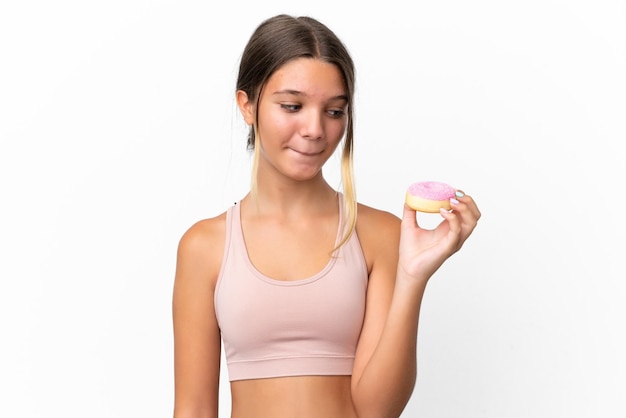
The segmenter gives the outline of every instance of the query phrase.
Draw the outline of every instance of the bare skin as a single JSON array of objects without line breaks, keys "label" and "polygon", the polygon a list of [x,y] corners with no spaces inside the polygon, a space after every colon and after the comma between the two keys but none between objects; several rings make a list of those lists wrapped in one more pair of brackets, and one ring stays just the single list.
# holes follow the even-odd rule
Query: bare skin
[{"label": "bare skin", "polygon": [[[365,318],[357,346],[352,376],[314,376],[281,377],[231,382],[232,418],[286,417],[365,418],[398,417],[408,402],[415,384],[418,317],[422,299],[428,280],[447,258],[459,250],[476,225],[480,212],[470,196],[459,196],[451,212],[442,211],[442,222],[434,231],[419,228],[414,212],[405,205],[402,218],[359,204],[356,230],[367,265],[368,281]],[[317,274],[328,262],[338,227],[338,196],[322,176],[322,167],[335,150],[345,130],[345,92],[341,74],[333,65],[313,59],[301,58],[286,64],[268,80],[257,108],[242,91],[237,93],[237,102],[247,124],[257,123],[260,135],[257,197],[254,203],[249,195],[241,201],[241,221],[249,257],[258,270],[278,280],[295,280]],[[194,224],[182,237],[179,245],[173,301],[175,356],[175,418],[217,418],[218,408],[221,340],[213,303],[213,297],[224,251],[225,214]],[[274,257],[278,253],[288,257]]]},{"label": "bare skin", "polygon": [[[214,311],[206,308],[206,300],[212,301],[222,256],[225,230],[225,214],[199,222],[187,231],[181,242],[176,286],[174,300],[175,323],[187,325],[177,327],[176,348],[177,371],[194,370],[189,375],[177,375],[178,394],[194,392],[201,405],[216,405],[219,370],[214,367],[219,362],[220,338]],[[247,226],[246,243],[250,258],[261,272],[283,280],[307,277],[322,269],[329,261],[328,247],[332,248],[337,230],[338,219],[336,194],[328,187],[329,195],[334,196],[330,201],[328,213],[322,212],[304,225],[296,218],[290,221],[281,216],[271,220],[266,217],[245,216],[246,207],[251,204],[248,197],[242,201],[242,224]],[[264,379],[235,381],[231,383],[232,418],[265,417],[279,418],[306,417],[350,418],[357,416],[352,402],[352,376],[299,376]],[[357,229],[370,273],[378,247],[398,248],[399,221],[395,216],[360,205]],[[309,255],[307,263],[293,263],[288,265],[264,262],[272,251],[295,255],[303,250]],[[186,281],[185,268],[197,269],[201,267],[203,271],[201,283]],[[313,237],[309,246],[294,248],[293,235]],[[268,249],[265,228],[270,228],[276,238]],[[203,414],[188,416],[217,417],[217,409],[211,408]],[[205,388],[196,393],[192,388],[198,389],[197,384]],[[180,399],[179,404],[186,404],[186,399]],[[319,227],[328,223],[328,229]],[[287,261],[291,257],[280,257]],[[200,405],[197,410],[205,410]],[[387,228],[387,233],[381,234]]]},{"label": "bare skin", "polygon": [[285,418],[293,417],[310,418],[326,417],[333,418],[356,418],[356,413],[353,408],[350,391],[350,376],[304,376],[300,377],[290,377],[265,380],[253,380],[237,382],[231,385],[233,396],[232,417]]}]

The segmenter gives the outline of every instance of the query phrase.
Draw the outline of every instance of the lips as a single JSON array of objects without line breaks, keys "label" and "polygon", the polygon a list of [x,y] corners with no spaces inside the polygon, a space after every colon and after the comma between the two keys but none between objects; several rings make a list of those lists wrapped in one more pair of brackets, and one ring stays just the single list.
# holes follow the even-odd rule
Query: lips
[{"label": "lips", "polygon": [[316,156],[322,153],[324,150],[315,151],[303,150],[298,150],[293,148],[289,148],[290,150],[295,152],[301,155],[312,157],[312,156]]}]

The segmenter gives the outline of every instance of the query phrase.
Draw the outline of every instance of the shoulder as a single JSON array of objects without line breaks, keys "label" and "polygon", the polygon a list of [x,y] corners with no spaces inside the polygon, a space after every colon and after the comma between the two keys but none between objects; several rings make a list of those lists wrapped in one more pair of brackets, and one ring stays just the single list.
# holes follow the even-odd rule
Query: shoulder
[{"label": "shoulder", "polygon": [[224,250],[224,245],[226,233],[226,211],[218,216],[197,221],[184,232],[178,243],[177,260],[177,277],[198,277],[214,279],[216,278],[220,268]]},{"label": "shoulder", "polygon": [[194,252],[214,245],[225,237],[226,223],[226,211],[218,216],[201,220],[194,223],[184,232],[179,242],[179,251],[190,252]]},{"label": "shoulder", "polygon": [[370,271],[376,261],[382,259],[391,261],[393,263],[397,258],[397,254],[399,242],[401,221],[399,217],[389,212],[374,208],[363,204],[358,204],[358,210],[356,228],[359,239]]},{"label": "shoulder", "polygon": [[378,209],[359,203],[358,207],[357,224],[357,228],[360,238],[368,239],[370,237],[377,237],[378,239],[382,239],[381,234],[388,235],[395,237],[399,237],[401,219],[397,216],[389,212]]}]

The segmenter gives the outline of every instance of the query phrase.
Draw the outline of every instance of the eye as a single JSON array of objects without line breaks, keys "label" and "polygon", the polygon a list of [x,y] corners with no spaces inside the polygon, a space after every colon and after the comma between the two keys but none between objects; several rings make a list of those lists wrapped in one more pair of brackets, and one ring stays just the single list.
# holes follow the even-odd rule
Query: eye
[{"label": "eye", "polygon": [[327,112],[331,117],[339,119],[345,115],[345,111],[342,109],[330,109],[332,110],[328,110]]},{"label": "eye", "polygon": [[280,105],[283,109],[289,112],[296,112],[301,109],[301,105],[297,104],[286,104],[284,103]]}]

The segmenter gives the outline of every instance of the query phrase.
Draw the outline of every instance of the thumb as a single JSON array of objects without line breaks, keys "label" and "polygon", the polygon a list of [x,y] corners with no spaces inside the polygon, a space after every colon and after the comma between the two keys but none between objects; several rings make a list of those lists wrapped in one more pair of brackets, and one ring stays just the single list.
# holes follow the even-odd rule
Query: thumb
[{"label": "thumb", "polygon": [[405,227],[410,227],[412,228],[419,227],[415,210],[411,208],[405,203],[404,204],[402,220],[402,226]]}]

